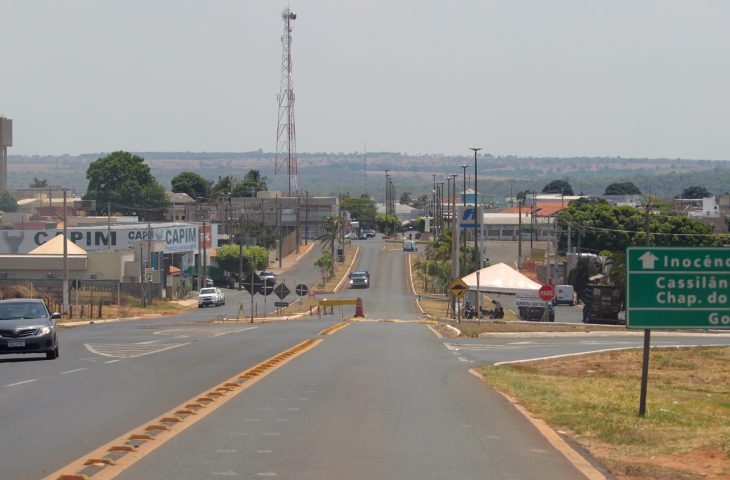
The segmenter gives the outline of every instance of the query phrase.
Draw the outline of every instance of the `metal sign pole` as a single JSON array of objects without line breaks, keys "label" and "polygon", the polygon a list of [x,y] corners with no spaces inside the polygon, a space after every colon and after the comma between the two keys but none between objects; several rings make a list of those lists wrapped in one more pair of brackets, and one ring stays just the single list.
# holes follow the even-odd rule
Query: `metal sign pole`
[{"label": "metal sign pole", "polygon": [[641,389],[640,398],[639,415],[644,417],[646,410],[646,404],[648,381],[649,361],[651,329],[645,329],[644,332],[643,357],[642,370]]}]

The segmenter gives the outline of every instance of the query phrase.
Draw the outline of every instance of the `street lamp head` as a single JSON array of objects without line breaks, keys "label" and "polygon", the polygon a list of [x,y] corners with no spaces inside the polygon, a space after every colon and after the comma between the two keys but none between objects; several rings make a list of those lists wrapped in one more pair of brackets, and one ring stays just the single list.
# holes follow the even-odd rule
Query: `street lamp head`
[{"label": "street lamp head", "polygon": [[469,147],[470,150],[474,151],[475,155],[477,155],[475,154],[483,148],[481,147]]}]

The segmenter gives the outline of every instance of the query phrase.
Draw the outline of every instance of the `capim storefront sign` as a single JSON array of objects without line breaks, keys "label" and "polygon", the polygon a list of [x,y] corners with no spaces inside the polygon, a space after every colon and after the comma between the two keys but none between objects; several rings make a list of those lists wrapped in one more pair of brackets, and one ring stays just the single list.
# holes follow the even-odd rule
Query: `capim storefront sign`
[{"label": "capim storefront sign", "polygon": [[[151,226],[136,224],[134,225],[113,225],[109,227],[92,227],[70,228],[67,231],[68,238],[81,248],[90,253],[112,250],[125,250],[132,249],[142,241],[153,241],[164,244],[164,253],[174,253],[199,250],[198,239],[205,239],[207,249],[213,244],[212,239],[217,232],[216,225],[206,225],[206,232],[202,232],[202,226],[191,224],[184,224]],[[28,253],[57,235],[63,233],[63,229],[53,229],[49,230],[0,230],[0,253],[11,254],[23,254]]]}]

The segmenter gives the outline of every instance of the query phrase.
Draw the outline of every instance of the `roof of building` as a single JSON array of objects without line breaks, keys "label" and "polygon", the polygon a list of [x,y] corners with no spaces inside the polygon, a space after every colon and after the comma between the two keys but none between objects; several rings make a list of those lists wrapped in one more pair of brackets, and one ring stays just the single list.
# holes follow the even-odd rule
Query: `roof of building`
[{"label": "roof of building", "polygon": [[[61,255],[63,254],[63,247],[64,235],[61,234],[44,243],[28,253],[32,255],[44,254]],[[85,250],[69,240],[66,240],[66,249],[68,255],[84,255],[88,253]]]},{"label": "roof of building", "polygon": [[[536,215],[543,216],[548,216],[553,215],[565,207],[561,203],[549,202],[536,202],[535,207]],[[517,214],[521,212],[524,214],[532,212],[532,202],[526,204],[521,207],[513,207],[500,211],[500,213],[508,213]]]}]

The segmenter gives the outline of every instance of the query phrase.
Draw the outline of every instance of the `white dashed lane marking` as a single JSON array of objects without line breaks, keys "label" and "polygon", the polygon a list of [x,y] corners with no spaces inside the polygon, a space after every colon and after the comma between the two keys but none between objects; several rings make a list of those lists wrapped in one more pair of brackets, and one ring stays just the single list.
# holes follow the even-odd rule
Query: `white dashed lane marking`
[{"label": "white dashed lane marking", "polygon": [[30,383],[38,381],[38,379],[28,379],[30,380],[26,380],[13,383],[5,385],[7,387],[12,387]]},{"label": "white dashed lane marking", "polygon": [[61,375],[75,373],[86,370],[85,366],[84,368],[79,368],[71,370],[60,372],[58,373]]}]

